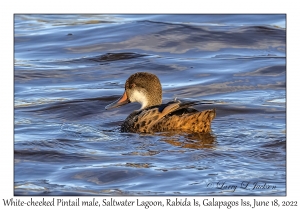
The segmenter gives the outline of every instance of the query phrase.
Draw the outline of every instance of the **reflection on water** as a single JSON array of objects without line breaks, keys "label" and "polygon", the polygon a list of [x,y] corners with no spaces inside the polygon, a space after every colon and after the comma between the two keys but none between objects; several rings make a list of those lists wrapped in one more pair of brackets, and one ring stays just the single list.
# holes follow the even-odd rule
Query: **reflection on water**
[{"label": "reflection on water", "polygon": [[182,134],[178,134],[172,132],[166,133],[164,133],[159,135],[164,136],[161,140],[174,146],[178,147],[194,149],[202,149],[206,148],[209,149],[213,149],[214,147],[215,142],[215,138],[212,134],[208,133],[198,133]]},{"label": "reflection on water", "polygon": [[[285,15],[27,15],[15,15],[14,29],[15,35],[14,107],[15,125],[14,167],[15,195],[215,195],[286,195],[286,42]],[[194,107],[200,111],[215,108],[217,115],[212,124],[212,133],[206,134],[169,132],[165,133],[145,134],[120,133],[120,124],[134,110],[139,109],[139,105],[134,103],[118,109],[107,111],[104,107],[119,97],[123,92],[124,84],[129,75],[141,71],[147,71],[157,75],[162,83],[164,103],[176,98],[180,100],[193,100],[207,102]],[[257,190],[251,191],[238,189],[234,192],[207,187],[207,183],[216,183],[219,181],[234,184],[242,181],[261,182],[277,186],[272,190]]]}]

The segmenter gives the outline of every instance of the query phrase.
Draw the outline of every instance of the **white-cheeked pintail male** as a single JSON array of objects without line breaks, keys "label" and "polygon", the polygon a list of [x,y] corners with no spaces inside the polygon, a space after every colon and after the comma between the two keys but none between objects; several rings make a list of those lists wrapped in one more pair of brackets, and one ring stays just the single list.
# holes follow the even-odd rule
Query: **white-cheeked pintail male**
[{"label": "white-cheeked pintail male", "polygon": [[195,132],[198,133],[206,133],[211,131],[211,121],[215,118],[216,114],[215,109],[207,110],[200,112],[190,106],[197,104],[194,102],[181,102],[177,100],[172,101],[166,104],[162,104],[162,89],[161,84],[157,76],[153,74],[145,72],[139,72],[130,76],[125,83],[125,92],[118,100],[104,107],[108,109],[119,107],[128,103],[134,102],[138,102],[142,105],[140,109],[132,112],[126,119],[121,126],[121,132],[148,133],[170,131]]}]

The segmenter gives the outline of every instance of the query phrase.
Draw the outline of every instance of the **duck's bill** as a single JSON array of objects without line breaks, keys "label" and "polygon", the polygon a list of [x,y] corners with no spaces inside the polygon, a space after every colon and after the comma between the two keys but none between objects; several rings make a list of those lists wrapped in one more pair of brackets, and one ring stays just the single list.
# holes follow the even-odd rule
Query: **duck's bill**
[{"label": "duck's bill", "polygon": [[124,94],[117,100],[110,104],[105,107],[106,110],[119,107],[128,103],[130,103],[130,101],[127,96],[126,92],[124,92]]}]

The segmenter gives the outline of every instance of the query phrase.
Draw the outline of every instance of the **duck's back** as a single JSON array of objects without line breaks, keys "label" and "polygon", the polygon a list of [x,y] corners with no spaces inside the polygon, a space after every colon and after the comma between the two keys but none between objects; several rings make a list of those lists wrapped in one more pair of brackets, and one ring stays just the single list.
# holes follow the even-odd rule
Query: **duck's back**
[{"label": "duck's back", "polygon": [[211,122],[216,115],[215,109],[211,110],[207,110],[200,112],[195,109],[189,107],[196,102],[186,102],[182,103],[178,101],[170,102],[170,103],[152,107],[143,110],[135,111],[128,116],[124,122],[121,127],[121,132],[127,132],[146,133],[153,132],[174,131],[174,130],[190,132],[205,133],[210,132],[211,128]]},{"label": "duck's back", "polygon": [[182,131],[200,133],[207,133],[211,131],[211,121],[215,118],[216,114],[215,109],[211,109],[213,110],[207,110],[200,112],[198,111],[181,115],[173,114],[166,117],[162,119],[153,126],[152,130],[155,132],[172,131],[170,130],[178,131]]}]

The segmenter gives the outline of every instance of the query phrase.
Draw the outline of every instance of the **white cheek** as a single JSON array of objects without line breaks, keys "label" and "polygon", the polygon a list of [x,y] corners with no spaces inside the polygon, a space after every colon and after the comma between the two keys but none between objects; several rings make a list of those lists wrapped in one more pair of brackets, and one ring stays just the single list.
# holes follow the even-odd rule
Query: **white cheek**
[{"label": "white cheek", "polygon": [[135,90],[135,92],[134,90],[130,98],[131,103],[132,102],[138,102],[142,105],[141,109],[145,108],[147,106],[148,102],[147,98],[145,97],[144,93],[143,93],[139,91]]}]

